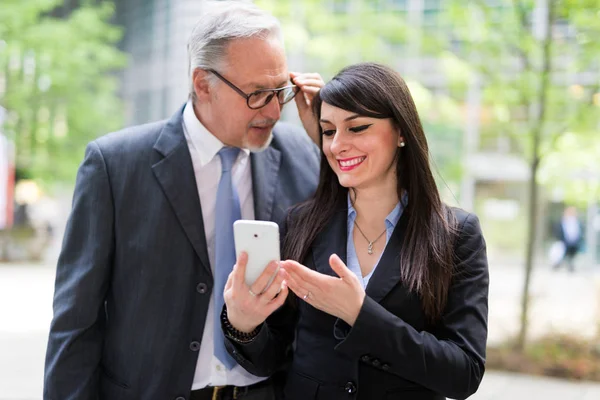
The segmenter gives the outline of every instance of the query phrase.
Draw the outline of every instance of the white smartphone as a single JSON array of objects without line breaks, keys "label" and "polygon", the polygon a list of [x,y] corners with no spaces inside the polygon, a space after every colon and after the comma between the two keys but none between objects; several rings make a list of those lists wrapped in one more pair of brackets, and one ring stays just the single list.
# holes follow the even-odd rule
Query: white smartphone
[{"label": "white smartphone", "polygon": [[[279,230],[278,224],[267,221],[239,220],[234,222],[234,237],[236,253],[238,259],[242,251],[248,253],[248,261],[245,273],[245,280],[247,285],[251,286],[262,273],[270,261],[280,261],[280,253]],[[276,272],[268,282],[267,287],[271,284],[276,275]],[[277,271],[280,269],[278,265]]]}]

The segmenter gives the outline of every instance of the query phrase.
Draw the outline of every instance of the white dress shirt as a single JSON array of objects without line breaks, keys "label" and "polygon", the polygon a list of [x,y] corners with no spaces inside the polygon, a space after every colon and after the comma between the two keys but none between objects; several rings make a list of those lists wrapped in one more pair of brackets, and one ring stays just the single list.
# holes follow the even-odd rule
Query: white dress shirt
[{"label": "white dress shirt", "polygon": [[569,245],[573,245],[578,243],[581,234],[581,230],[579,222],[577,217],[571,216],[565,216],[562,220],[562,226],[566,243]]},{"label": "white dress shirt", "polygon": [[[210,265],[213,272],[215,267],[215,209],[217,188],[221,175],[221,160],[217,153],[224,147],[223,143],[207,130],[197,118],[194,112],[192,103],[188,101],[183,114],[183,127],[191,157],[197,185],[201,206]],[[192,391],[209,386],[234,385],[239,386],[247,386],[265,379],[251,374],[238,365],[228,371],[214,355],[214,302],[211,296],[193,382]],[[250,158],[250,152],[246,149],[241,150],[232,168],[232,179],[239,196],[242,218],[254,220],[254,207]]]}]

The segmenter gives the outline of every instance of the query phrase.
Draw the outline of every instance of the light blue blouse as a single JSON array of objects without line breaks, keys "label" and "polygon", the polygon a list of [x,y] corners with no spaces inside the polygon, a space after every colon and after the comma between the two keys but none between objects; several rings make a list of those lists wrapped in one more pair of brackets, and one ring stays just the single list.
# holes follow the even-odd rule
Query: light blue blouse
[{"label": "light blue blouse", "polygon": [[[350,194],[348,194],[348,206],[347,229],[348,234],[347,245],[347,266],[359,279],[365,289],[378,264],[384,251],[382,251],[375,266],[367,276],[363,277],[354,245],[353,236],[354,226],[355,228],[356,211],[352,205],[350,198]],[[386,246],[397,224],[401,217],[407,201],[406,192],[402,199],[388,215],[385,220],[386,230],[386,237],[385,246]],[[373,245],[376,246],[381,246],[383,242],[379,241]]]}]

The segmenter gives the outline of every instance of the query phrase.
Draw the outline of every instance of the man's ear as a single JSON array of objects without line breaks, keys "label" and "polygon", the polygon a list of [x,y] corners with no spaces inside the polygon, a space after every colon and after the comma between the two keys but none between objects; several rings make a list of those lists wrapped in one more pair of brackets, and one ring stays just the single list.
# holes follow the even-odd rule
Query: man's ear
[{"label": "man's ear", "polygon": [[193,73],[193,85],[195,94],[197,98],[203,102],[207,100],[210,94],[211,89],[210,85],[208,81],[208,72],[200,68],[196,68]]}]

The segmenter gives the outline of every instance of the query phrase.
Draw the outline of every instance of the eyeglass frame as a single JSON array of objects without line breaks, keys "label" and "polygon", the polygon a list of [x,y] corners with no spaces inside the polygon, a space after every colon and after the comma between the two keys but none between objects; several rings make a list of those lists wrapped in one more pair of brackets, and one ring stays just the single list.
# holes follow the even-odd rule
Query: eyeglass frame
[{"label": "eyeglass frame", "polygon": [[[206,69],[204,70],[213,74],[241,96],[245,98],[248,108],[255,110],[263,108],[271,102],[274,97],[277,97],[279,100],[278,93],[284,90],[292,88],[297,88],[298,86],[293,84],[281,88],[271,89],[260,89],[248,94],[243,91],[216,71],[212,69]],[[266,92],[271,92],[273,93],[272,97],[261,106],[259,107],[250,107],[249,100],[251,96],[261,93],[265,93]],[[286,104],[294,98],[298,94],[299,90],[294,92],[294,96],[284,103],[280,103],[278,100],[279,105],[282,106]]]}]

